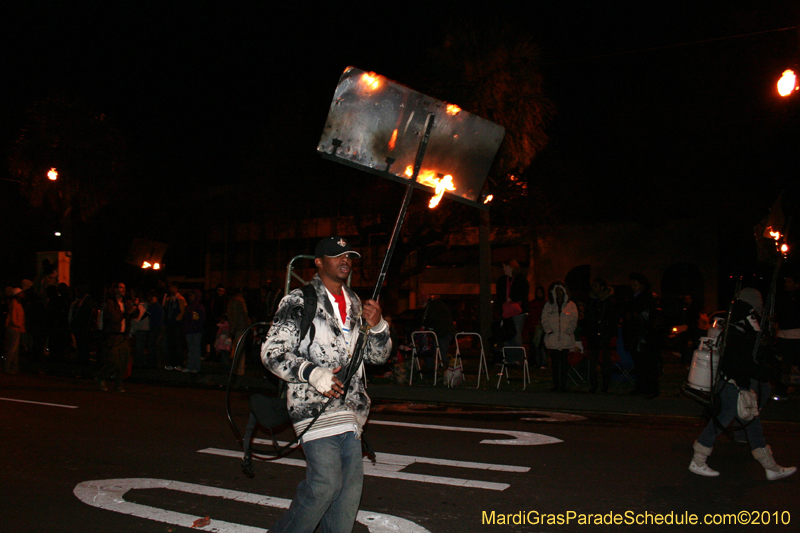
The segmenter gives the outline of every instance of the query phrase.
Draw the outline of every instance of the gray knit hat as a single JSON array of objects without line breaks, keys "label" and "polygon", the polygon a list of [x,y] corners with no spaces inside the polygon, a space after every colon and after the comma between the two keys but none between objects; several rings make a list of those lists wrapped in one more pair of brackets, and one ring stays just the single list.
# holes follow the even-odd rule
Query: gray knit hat
[{"label": "gray knit hat", "polygon": [[747,288],[741,289],[737,298],[751,305],[757,314],[761,314],[763,310],[763,301],[761,293],[757,290],[753,288]]}]

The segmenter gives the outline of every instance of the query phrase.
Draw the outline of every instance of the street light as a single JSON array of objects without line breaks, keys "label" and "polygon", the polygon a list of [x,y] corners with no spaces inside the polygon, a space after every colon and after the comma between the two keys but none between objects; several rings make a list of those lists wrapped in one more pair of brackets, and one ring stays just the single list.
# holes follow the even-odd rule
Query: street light
[{"label": "street light", "polygon": [[783,97],[787,97],[794,91],[798,89],[797,84],[797,80],[795,72],[790,69],[786,69],[777,83],[778,93]]}]

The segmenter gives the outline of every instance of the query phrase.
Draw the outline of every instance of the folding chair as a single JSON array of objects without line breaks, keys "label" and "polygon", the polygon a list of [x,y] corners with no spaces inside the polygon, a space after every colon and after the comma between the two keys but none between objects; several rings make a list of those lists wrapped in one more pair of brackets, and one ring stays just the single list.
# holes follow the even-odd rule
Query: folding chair
[{"label": "folding chair", "polygon": [[510,382],[508,372],[508,366],[512,364],[508,357],[508,353],[514,350],[521,350],[523,355],[523,362],[522,366],[523,370],[523,390],[525,390],[526,386],[531,382],[530,377],[527,354],[525,348],[522,346],[510,346],[502,348],[503,354],[503,360],[500,372],[498,376],[497,388],[499,388],[503,375],[505,375],[508,384]]},{"label": "folding chair", "polygon": [[442,358],[439,346],[438,338],[434,331],[416,331],[411,333],[412,347],[411,374],[409,378],[409,385],[413,384],[414,365],[416,361],[416,367],[421,379],[422,377],[421,366],[419,362],[420,354],[420,346],[417,339],[421,340],[423,336],[432,336],[435,348],[434,361],[434,380],[433,385],[435,386],[437,382],[438,369],[442,361]]},{"label": "folding chair", "polygon": [[479,363],[477,384],[476,388],[480,388],[481,373],[485,370],[488,382],[489,378],[488,367],[481,335],[479,333],[471,332],[460,332],[455,334],[456,352],[456,357],[457,363],[461,361],[460,356],[461,356],[460,347],[458,341],[460,336],[464,337],[471,336],[475,336],[478,338],[480,345],[480,354]]},{"label": "folding chair", "polygon": [[588,355],[586,352],[585,347],[581,350],[576,349],[569,352],[567,358],[568,368],[567,377],[577,386],[588,381]]}]

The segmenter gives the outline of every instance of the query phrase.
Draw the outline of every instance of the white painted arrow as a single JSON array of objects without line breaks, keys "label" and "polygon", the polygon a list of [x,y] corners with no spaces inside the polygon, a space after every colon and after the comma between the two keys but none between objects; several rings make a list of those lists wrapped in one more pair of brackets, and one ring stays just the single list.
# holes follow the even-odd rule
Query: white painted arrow
[{"label": "white painted arrow", "polygon": [[[462,468],[471,468],[491,471],[528,472],[530,468],[526,467],[457,461],[411,456],[380,453],[376,453],[376,464],[372,463],[368,458],[364,458],[364,475],[368,476],[388,478],[444,485],[502,491],[510,487],[508,483],[500,483],[469,479],[409,473],[400,470],[414,463],[434,464]],[[197,452],[214,455],[242,459],[242,451],[207,448]],[[268,463],[302,467],[307,466],[304,460],[283,457],[279,459],[271,460]],[[254,443],[271,444],[270,440],[254,439]],[[278,442],[279,446],[285,446],[285,442]]]},{"label": "white painted arrow", "polygon": [[526,446],[551,444],[563,442],[562,440],[549,436],[535,433],[520,431],[477,428],[420,424],[374,420],[370,419],[369,424],[392,426],[449,431],[507,435],[515,438],[512,439],[491,439],[480,441],[481,444],[513,445]]},{"label": "white painted arrow", "polygon": [[[214,497],[273,508],[288,509],[291,500],[170,480],[143,478],[129,478],[88,481],[78,484],[73,491],[76,497],[85,503],[95,507],[141,518],[193,529],[193,524],[200,517],[125,501],[124,496],[130,489],[163,489]],[[430,533],[428,530],[408,520],[385,514],[359,511],[356,520],[367,527],[370,533]],[[266,533],[265,529],[212,519],[208,525],[194,528],[199,530],[220,533]]]}]

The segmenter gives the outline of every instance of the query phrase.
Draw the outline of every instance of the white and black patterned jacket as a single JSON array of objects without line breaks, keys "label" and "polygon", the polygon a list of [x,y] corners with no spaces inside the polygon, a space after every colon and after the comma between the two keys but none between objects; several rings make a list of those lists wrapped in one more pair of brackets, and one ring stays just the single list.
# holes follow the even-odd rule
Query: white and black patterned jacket
[{"label": "white and black patterned jacket", "polygon": [[[317,309],[310,331],[314,332],[312,341],[309,333],[300,341],[300,327],[304,309],[304,297],[301,289],[296,289],[281,300],[261,352],[262,363],[273,373],[288,383],[287,400],[288,411],[296,432],[300,434],[328,400],[308,383],[308,378],[314,368],[319,366],[333,370],[340,365],[343,369],[338,375],[343,381],[344,371],[351,351],[322,281],[316,274],[311,282],[315,288],[317,296]],[[360,374],[352,379],[345,399],[335,399],[305,435],[302,440],[308,441],[353,430],[359,435],[369,413],[370,403]],[[369,332],[363,355],[365,363],[380,364],[387,360],[391,349],[390,331],[387,323],[382,320],[380,324]],[[361,303],[357,295],[347,286],[343,286],[350,300],[346,327],[351,331],[357,331],[361,313]]]}]

